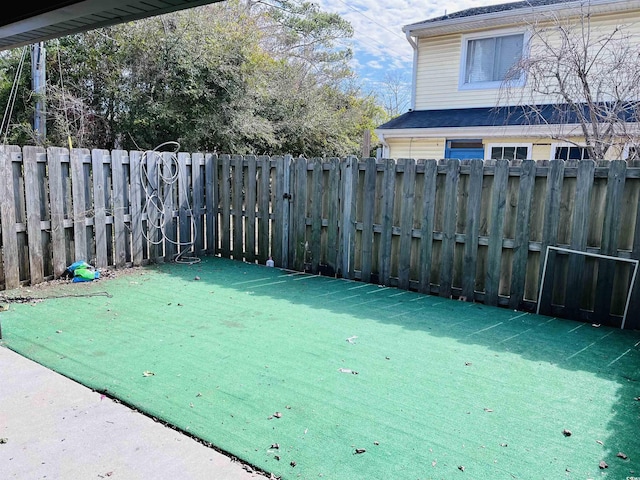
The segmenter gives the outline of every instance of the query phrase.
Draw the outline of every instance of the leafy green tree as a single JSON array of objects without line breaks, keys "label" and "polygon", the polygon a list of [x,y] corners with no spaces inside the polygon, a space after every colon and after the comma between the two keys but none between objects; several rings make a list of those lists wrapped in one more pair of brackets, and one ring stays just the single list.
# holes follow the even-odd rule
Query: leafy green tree
[{"label": "leafy green tree", "polygon": [[[66,146],[69,136],[75,146],[94,148],[150,149],[169,140],[178,141],[184,151],[203,150],[230,153],[282,154],[313,156],[357,154],[363,131],[373,127],[378,110],[373,100],[361,94],[348,63],[351,57],[350,50],[337,48],[335,42],[352,34],[351,26],[339,16],[322,12],[315,4],[292,0],[265,2],[230,0],[221,3],[79,34],[48,42],[48,142]],[[7,55],[4,79],[8,81],[11,66],[16,64],[15,55]],[[25,101],[21,111],[24,119],[31,108]],[[28,79],[22,78],[23,91],[28,91]],[[0,96],[8,89],[0,84]],[[19,140],[16,129],[11,140]]]}]

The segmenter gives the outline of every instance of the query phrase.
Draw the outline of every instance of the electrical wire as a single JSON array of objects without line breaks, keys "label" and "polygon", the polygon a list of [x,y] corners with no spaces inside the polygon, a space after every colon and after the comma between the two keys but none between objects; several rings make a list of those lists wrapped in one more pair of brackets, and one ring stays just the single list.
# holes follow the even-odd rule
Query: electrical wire
[{"label": "electrical wire", "polygon": [[[174,141],[168,141],[159,145],[152,150],[144,153],[141,158],[140,170],[141,182],[145,197],[142,213],[142,218],[146,218],[147,224],[147,229],[142,228],[143,235],[148,242],[153,245],[160,245],[167,242],[178,247],[179,252],[174,256],[174,262],[179,263],[194,264],[202,261],[197,256],[185,256],[195,246],[196,236],[196,227],[195,220],[188,196],[189,192],[185,185],[186,179],[181,177],[177,155],[181,145]],[[176,241],[168,237],[165,230],[165,204],[163,198],[165,194],[173,195],[173,188],[177,182],[178,188],[182,187],[187,209],[189,215],[193,237],[189,242]],[[148,167],[149,163],[154,164],[155,173],[151,179]],[[169,146],[173,147],[173,151],[160,151]],[[158,219],[154,222],[150,221],[152,218]],[[169,214],[173,214],[172,210]]]}]

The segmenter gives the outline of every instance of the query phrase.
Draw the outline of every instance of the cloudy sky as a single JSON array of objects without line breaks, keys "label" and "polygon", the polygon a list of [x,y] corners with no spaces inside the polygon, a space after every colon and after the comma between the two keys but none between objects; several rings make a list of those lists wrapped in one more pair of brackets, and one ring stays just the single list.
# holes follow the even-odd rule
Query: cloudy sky
[{"label": "cloudy sky", "polygon": [[375,89],[376,82],[382,82],[387,74],[395,78],[404,78],[409,83],[411,79],[412,50],[402,30],[403,26],[446,14],[470,8],[494,4],[507,3],[512,0],[401,0],[313,0],[325,11],[338,13],[352,24],[355,32],[350,45],[355,53],[354,68],[367,88]]}]

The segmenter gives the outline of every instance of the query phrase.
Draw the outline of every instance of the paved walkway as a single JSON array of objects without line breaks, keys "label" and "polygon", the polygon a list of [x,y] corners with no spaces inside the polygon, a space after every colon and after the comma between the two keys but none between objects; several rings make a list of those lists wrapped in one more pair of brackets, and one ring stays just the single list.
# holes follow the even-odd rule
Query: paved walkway
[{"label": "paved walkway", "polygon": [[265,478],[261,475],[247,472],[242,465],[192,439],[46,368],[0,345],[0,462],[3,479],[52,479],[56,480],[121,479],[241,480]]}]

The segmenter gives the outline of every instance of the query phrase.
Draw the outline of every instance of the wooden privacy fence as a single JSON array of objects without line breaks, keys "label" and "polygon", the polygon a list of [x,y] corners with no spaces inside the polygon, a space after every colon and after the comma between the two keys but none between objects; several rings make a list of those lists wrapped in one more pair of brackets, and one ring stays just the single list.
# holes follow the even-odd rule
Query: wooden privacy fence
[{"label": "wooden privacy fence", "polygon": [[[284,157],[221,155],[203,153],[118,151],[6,146],[0,150],[0,218],[2,249],[0,281],[4,290],[57,277],[74,261],[85,260],[99,268],[131,266],[160,261],[194,261],[194,257],[214,255],[263,264],[271,256],[278,267],[324,275],[332,275],[427,293],[529,311],[536,309],[546,247],[552,246],[628,259],[640,259],[640,167],[623,161],[606,162],[441,160],[311,159]],[[554,251],[550,255],[540,307],[542,313],[620,326],[632,277],[632,267],[627,263]],[[640,329],[640,288],[636,281],[625,326]]]}]

